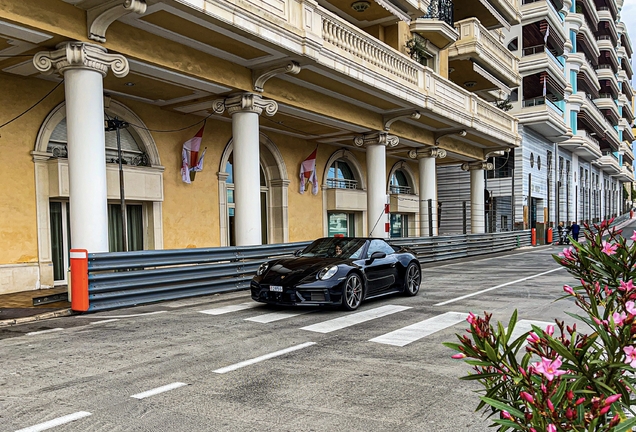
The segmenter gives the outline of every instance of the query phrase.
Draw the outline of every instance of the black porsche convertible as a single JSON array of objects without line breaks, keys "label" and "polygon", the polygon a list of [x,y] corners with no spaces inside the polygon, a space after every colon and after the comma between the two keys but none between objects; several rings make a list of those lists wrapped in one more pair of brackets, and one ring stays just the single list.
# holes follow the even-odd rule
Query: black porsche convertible
[{"label": "black porsche convertible", "polygon": [[256,301],[279,305],[312,306],[341,306],[346,310],[356,310],[363,300],[395,293],[413,296],[418,293],[421,281],[421,269],[415,254],[406,248],[394,246],[381,239],[345,237],[330,237],[315,240],[303,250],[296,252],[294,257],[274,260],[263,263],[259,268],[251,283],[251,297]]}]

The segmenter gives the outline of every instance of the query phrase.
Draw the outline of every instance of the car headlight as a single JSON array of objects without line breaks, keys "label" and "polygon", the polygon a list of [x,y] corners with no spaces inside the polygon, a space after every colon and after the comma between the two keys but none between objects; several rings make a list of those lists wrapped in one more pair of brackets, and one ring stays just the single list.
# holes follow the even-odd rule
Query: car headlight
[{"label": "car headlight", "polygon": [[334,276],[338,269],[338,265],[328,267],[324,268],[317,274],[317,278],[321,280],[326,280]]},{"label": "car headlight", "polygon": [[260,265],[256,273],[256,275],[260,276],[266,272],[269,266],[269,262],[268,264],[267,262]]}]

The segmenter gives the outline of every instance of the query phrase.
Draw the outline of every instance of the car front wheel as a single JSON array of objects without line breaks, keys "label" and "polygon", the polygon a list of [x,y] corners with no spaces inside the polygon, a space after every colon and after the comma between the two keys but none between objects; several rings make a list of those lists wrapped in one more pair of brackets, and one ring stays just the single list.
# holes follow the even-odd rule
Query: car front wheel
[{"label": "car front wheel", "polygon": [[356,310],[359,306],[362,300],[363,289],[363,285],[360,276],[354,273],[349,275],[346,280],[344,285],[343,292],[342,305],[343,309],[350,311]]},{"label": "car front wheel", "polygon": [[412,262],[408,266],[405,272],[404,285],[404,294],[408,296],[415,296],[419,291],[420,286],[421,282],[421,273],[420,269],[417,264]]}]

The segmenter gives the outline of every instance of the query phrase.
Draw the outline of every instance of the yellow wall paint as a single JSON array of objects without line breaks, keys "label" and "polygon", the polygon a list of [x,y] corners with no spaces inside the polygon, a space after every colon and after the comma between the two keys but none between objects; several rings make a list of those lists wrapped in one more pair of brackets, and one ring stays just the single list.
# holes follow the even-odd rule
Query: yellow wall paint
[{"label": "yellow wall paint", "polygon": [[[46,99],[32,110],[0,130],[0,152],[4,161],[0,174],[0,264],[11,264],[38,261],[34,167],[31,154],[34,149],[36,137],[41,123],[50,110],[62,101],[63,93],[62,85]],[[24,112],[55,87],[55,83],[0,73],[0,93],[4,102],[0,105],[0,123],[4,123]]]}]

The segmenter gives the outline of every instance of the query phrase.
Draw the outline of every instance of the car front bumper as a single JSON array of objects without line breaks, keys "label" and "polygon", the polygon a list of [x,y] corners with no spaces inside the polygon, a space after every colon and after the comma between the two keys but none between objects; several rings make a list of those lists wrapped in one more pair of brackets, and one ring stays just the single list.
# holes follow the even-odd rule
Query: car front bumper
[{"label": "car front bumper", "polygon": [[270,286],[265,284],[260,284],[253,280],[250,287],[252,300],[277,305],[300,306],[337,306],[341,304],[342,298],[342,288],[338,286],[334,287],[300,286],[291,288],[283,287],[283,292],[278,292],[270,291]]}]

